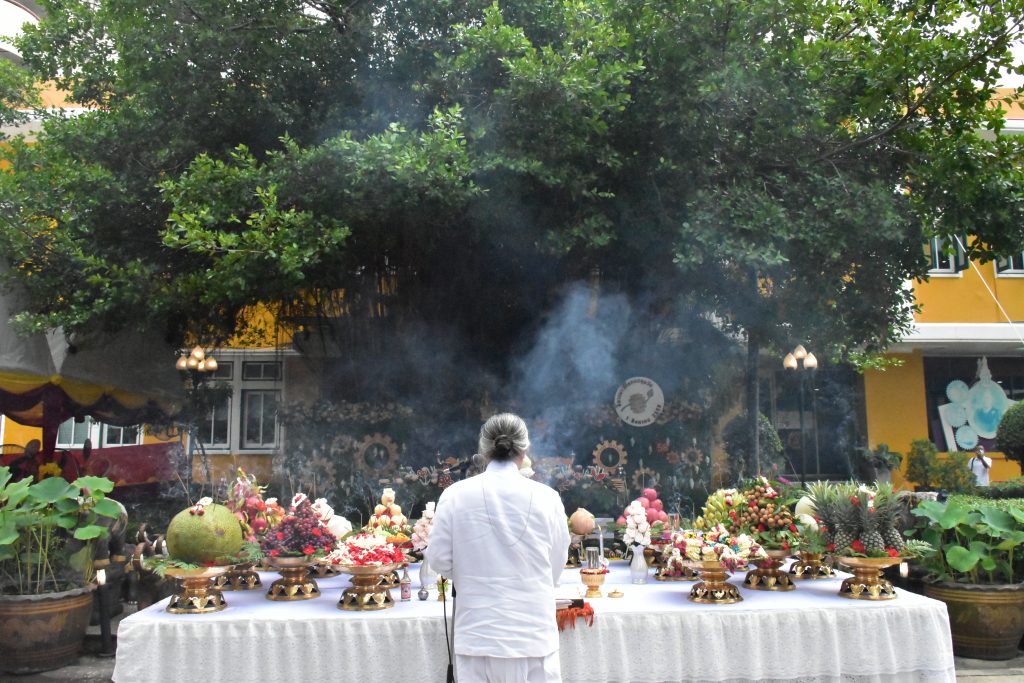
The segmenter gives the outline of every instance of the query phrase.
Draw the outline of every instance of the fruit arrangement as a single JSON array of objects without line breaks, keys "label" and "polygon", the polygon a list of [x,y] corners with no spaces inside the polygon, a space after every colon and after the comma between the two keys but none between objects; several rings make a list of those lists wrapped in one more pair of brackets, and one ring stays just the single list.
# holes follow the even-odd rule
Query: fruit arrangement
[{"label": "fruit arrangement", "polygon": [[380,533],[387,536],[390,542],[406,542],[410,540],[407,517],[403,514],[400,506],[395,503],[395,491],[390,488],[384,488],[380,499],[380,503],[376,505],[374,511],[363,529],[369,532]]},{"label": "fruit arrangement", "polygon": [[[653,525],[659,522],[663,525],[668,522],[668,515],[664,508],[663,502],[658,498],[658,494],[656,490],[652,488],[645,488],[640,496],[632,502],[638,503],[643,508],[647,523]],[[630,506],[627,506],[617,521],[618,526],[623,526],[626,524]]]},{"label": "fruit arrangement", "polygon": [[204,497],[191,507],[178,513],[171,521],[166,534],[168,556],[173,560],[197,565],[230,564],[232,558],[242,549],[243,541],[242,529],[234,513],[225,506],[213,503],[211,498]]},{"label": "fruit arrangement", "polygon": [[875,487],[869,487],[852,481],[838,484],[819,482],[808,486],[806,493],[825,533],[828,551],[841,556],[892,557],[900,556],[906,546],[897,525],[900,504],[891,484],[880,483]]},{"label": "fruit arrangement", "polygon": [[392,564],[405,562],[406,558],[401,550],[377,534],[368,532],[354,535],[339,545],[337,549],[327,556],[327,560],[336,564],[354,566],[363,566]]},{"label": "fruit arrangement", "polygon": [[231,486],[229,499],[224,502],[225,506],[233,512],[239,523],[246,541],[256,542],[265,534],[268,529],[278,524],[286,513],[274,498],[264,500],[263,495],[266,487],[258,484],[255,475],[247,474],[242,468],[238,468],[236,480]]},{"label": "fruit arrangement", "polygon": [[278,525],[272,528],[265,536],[260,546],[263,553],[272,557],[311,557],[327,555],[335,548],[336,538],[326,526],[321,522],[307,497],[300,492],[293,499],[291,508]]},{"label": "fruit arrangement", "polygon": [[732,532],[749,534],[766,547],[788,550],[797,546],[799,542],[799,531],[793,516],[792,501],[785,499],[777,486],[763,477],[758,477],[743,493],[747,504],[738,510],[730,510],[728,514],[731,523],[727,524]]},{"label": "fruit arrangement", "polygon": [[746,508],[747,502],[746,496],[736,489],[719,489],[709,496],[703,508],[703,514],[696,519],[694,525],[698,529],[710,529],[720,524],[729,526],[734,523],[733,515]]},{"label": "fruit arrangement", "polygon": [[671,556],[666,564],[671,564],[683,561],[719,561],[731,571],[752,561],[766,558],[767,554],[762,546],[749,536],[744,534],[733,534],[722,524],[703,531],[689,530],[673,533]]}]

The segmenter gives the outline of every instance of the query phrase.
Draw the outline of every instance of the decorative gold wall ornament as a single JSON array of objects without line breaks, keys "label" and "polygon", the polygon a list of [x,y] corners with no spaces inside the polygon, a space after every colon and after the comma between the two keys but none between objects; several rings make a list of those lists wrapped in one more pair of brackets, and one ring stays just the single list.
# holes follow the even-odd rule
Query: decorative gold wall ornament
[{"label": "decorative gold wall ornament", "polygon": [[399,446],[388,436],[378,433],[364,437],[358,445],[356,451],[355,466],[371,477],[378,477],[395,473],[398,469],[400,458]]},{"label": "decorative gold wall ornament", "polygon": [[610,441],[606,440],[599,443],[593,452],[593,464],[597,467],[605,471],[608,475],[614,475],[620,467],[624,467],[628,461],[628,455],[623,445],[615,441]]}]

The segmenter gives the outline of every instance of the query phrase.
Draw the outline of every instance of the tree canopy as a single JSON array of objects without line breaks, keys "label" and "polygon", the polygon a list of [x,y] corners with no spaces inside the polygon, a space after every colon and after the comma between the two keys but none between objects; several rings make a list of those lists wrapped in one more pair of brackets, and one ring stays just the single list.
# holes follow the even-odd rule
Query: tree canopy
[{"label": "tree canopy", "polygon": [[1024,71],[1008,50],[1021,35],[1024,0],[989,1],[615,0],[510,1],[392,0],[156,0],[45,1],[47,18],[17,41],[34,79],[54,81],[92,112],[72,118],[53,117],[33,144],[13,140],[2,153],[11,172],[0,174],[0,246],[29,299],[18,321],[27,328],[157,327],[175,344],[187,338],[222,341],[245,326],[245,309],[258,301],[296,319],[353,314],[450,321],[478,344],[502,351],[535,322],[560,284],[600,271],[602,283],[639,296],[655,312],[684,299],[767,345],[807,341],[836,355],[883,348],[909,321],[911,301],[904,281],[927,274],[922,244],[929,235],[977,235],[968,248],[980,259],[1019,251],[1024,243],[1024,180],[1020,138],[980,134],[1001,129],[1003,112],[993,101],[1000,70]]}]

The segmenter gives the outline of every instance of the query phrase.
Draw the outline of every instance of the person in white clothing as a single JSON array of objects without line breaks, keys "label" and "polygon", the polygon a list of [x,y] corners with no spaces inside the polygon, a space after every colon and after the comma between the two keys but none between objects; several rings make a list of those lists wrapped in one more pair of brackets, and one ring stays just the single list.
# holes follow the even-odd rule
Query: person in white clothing
[{"label": "person in white clothing", "polygon": [[969,467],[974,475],[977,486],[989,486],[990,482],[990,469],[992,465],[992,459],[986,456],[984,447],[979,444],[975,450],[975,454],[969,461]]},{"label": "person in white clothing", "polygon": [[520,417],[505,412],[489,418],[480,431],[479,452],[487,462],[484,473],[455,483],[444,491],[438,501],[426,556],[432,568],[451,580],[455,596],[454,643],[456,680],[460,683],[552,683],[560,681],[559,638],[555,617],[555,590],[567,557],[570,540],[563,503],[555,490],[518,473],[530,444],[526,425]]}]

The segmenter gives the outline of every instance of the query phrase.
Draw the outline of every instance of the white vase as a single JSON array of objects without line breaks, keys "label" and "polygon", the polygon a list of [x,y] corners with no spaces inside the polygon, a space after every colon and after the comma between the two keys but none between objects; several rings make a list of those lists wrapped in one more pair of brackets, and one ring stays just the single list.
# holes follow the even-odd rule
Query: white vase
[{"label": "white vase", "polygon": [[630,571],[631,579],[633,584],[646,584],[648,580],[648,567],[644,552],[645,546],[638,544],[632,547],[633,556],[630,565]]},{"label": "white vase", "polygon": [[438,574],[431,568],[425,555],[419,567],[419,575],[420,587],[429,590],[436,588],[436,582],[438,578]]}]

